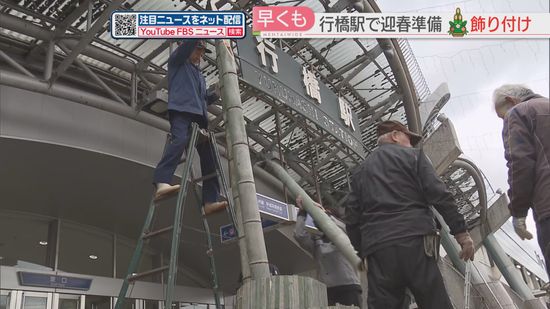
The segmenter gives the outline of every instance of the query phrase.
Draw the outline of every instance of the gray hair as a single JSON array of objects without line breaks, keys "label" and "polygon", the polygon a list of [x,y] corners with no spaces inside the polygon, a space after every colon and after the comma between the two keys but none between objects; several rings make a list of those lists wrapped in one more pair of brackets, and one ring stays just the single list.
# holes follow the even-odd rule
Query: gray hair
[{"label": "gray hair", "polygon": [[389,132],[388,132],[378,137],[377,142],[378,145],[389,144],[390,144],[394,143],[392,139],[391,140],[391,135],[393,131]]},{"label": "gray hair", "polygon": [[505,103],[505,97],[509,97],[521,99],[529,95],[535,94],[534,92],[525,85],[517,84],[505,84],[494,90],[493,95],[493,101],[495,109]]}]

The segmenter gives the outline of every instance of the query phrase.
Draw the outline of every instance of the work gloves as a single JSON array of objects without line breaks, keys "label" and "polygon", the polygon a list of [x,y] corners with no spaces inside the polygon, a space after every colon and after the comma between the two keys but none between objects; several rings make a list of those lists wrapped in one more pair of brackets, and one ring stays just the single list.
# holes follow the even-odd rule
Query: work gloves
[{"label": "work gloves", "polygon": [[465,232],[454,235],[456,240],[460,245],[462,249],[459,255],[460,258],[465,261],[474,259],[474,254],[475,250],[473,241],[468,232]]},{"label": "work gloves", "polygon": [[533,238],[533,235],[527,230],[526,221],[526,217],[517,218],[519,217],[513,217],[513,221],[512,219],[514,229],[516,233],[520,238],[522,240],[528,239],[529,240]]}]

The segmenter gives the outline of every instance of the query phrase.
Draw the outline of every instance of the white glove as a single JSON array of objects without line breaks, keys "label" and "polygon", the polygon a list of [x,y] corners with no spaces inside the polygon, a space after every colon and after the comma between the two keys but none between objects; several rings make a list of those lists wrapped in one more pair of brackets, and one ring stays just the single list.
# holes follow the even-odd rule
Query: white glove
[{"label": "white glove", "polygon": [[526,221],[526,217],[516,218],[518,217],[513,217],[513,223],[514,229],[516,233],[520,238],[522,240],[528,239],[529,240],[533,238],[533,235],[527,230]]}]

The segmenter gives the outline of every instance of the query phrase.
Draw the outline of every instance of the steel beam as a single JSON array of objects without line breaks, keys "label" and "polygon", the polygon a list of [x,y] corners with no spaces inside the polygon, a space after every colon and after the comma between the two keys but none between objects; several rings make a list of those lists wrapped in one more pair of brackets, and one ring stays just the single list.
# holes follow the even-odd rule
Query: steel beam
[{"label": "steel beam", "polygon": [[[141,70],[145,69],[150,61],[159,55],[172,45],[170,40],[166,40],[161,44],[154,50],[151,52],[144,58],[136,64],[137,70]],[[170,49],[170,53],[171,55],[171,51]]]},{"label": "steel beam", "polygon": [[81,52],[90,44],[94,37],[97,32],[103,27],[106,22],[110,17],[111,13],[121,5],[125,0],[113,0],[105,9],[100,16],[96,20],[93,25],[83,36],[76,46],[72,49],[71,54],[64,59],[61,64],[59,64],[50,80],[50,83],[53,84],[65,71],[72,63]]},{"label": "steel beam", "polygon": [[164,131],[169,131],[169,125],[167,120],[148,113],[136,113],[134,109],[126,105],[121,104],[117,101],[111,100],[107,98],[76,89],[72,87],[60,84],[55,84],[50,87],[49,83],[20,74],[0,69],[0,84],[45,94],[69,100],[78,103],[90,106],[141,122]]},{"label": "steel beam", "polygon": [[48,80],[51,78],[53,66],[54,57],[55,49],[55,45],[53,41],[49,41],[48,44],[45,61],[44,72],[43,76],[44,80]]},{"label": "steel beam", "polygon": [[340,152],[338,149],[335,149],[329,154],[320,162],[319,161],[315,167],[316,168],[318,169],[323,166],[327,163],[335,156]]},{"label": "steel beam", "polygon": [[[34,24],[9,14],[0,14],[0,27],[16,32],[31,36],[38,40],[49,41],[52,33],[51,31],[44,29]],[[82,54],[110,65],[130,73],[135,72],[135,64],[122,57],[114,54],[108,51],[92,45],[88,45],[82,52]],[[78,41],[74,39],[63,39],[59,39],[69,48],[74,49],[78,43]],[[154,74],[144,74],[147,78],[156,83],[163,78]]]},{"label": "steel beam", "polygon": [[[88,4],[87,15],[86,32],[90,31],[90,30],[92,23],[93,6],[93,2],[91,1],[89,1]],[[84,6],[86,5],[81,5]]]},{"label": "steel beam", "polygon": [[360,127],[362,131],[366,130],[369,126],[375,122],[381,120],[379,119],[391,106],[392,108],[395,104],[394,102],[390,100],[391,103],[389,103],[381,107],[377,112],[372,115],[372,117],[362,124],[361,123]]},{"label": "steel beam", "polygon": [[[123,104],[127,104],[124,100],[119,97],[105,82],[100,78],[85,64],[79,59],[78,58],[73,61],[81,68],[97,83],[114,99],[119,102]],[[58,46],[62,49],[62,51],[68,55],[70,51],[62,42],[58,42]]]},{"label": "steel beam", "polygon": [[[421,133],[420,118],[418,108],[418,100],[414,91],[414,85],[412,85],[406,63],[402,59],[402,54],[401,49],[397,42],[393,39],[378,38],[377,40],[383,51],[393,72],[398,85],[403,95],[404,106],[407,119],[407,124],[410,130],[417,133]],[[357,6],[358,11],[369,13],[376,13],[381,11],[375,2],[370,0],[363,0],[359,3],[362,3],[361,7]],[[352,3],[348,0],[340,0],[334,7],[342,2],[347,2],[348,6]]]},{"label": "steel beam", "polygon": [[36,46],[31,50],[26,58],[29,59],[35,55],[45,45],[46,41],[50,41],[55,40],[61,37],[72,24],[75,21],[88,9],[88,4],[91,4],[91,0],[85,0],[85,1],[78,6],[78,7],[73,10],[74,11],[62,21],[55,25],[55,30],[51,34],[49,40],[45,40],[40,44]]},{"label": "steel beam", "polygon": [[1,50],[0,51],[0,58],[4,59],[7,63],[22,73],[29,77],[36,79],[36,77],[29,71],[17,62],[11,58],[11,57]]},{"label": "steel beam", "polygon": [[[352,69],[358,67],[356,66],[361,66],[365,67],[377,58],[382,52],[382,48],[378,45],[377,45],[365,54],[351,61],[347,64],[336,70],[335,72],[328,75],[327,78],[331,79],[336,78],[340,78],[343,74]],[[352,75],[354,74],[349,74]]]},{"label": "steel beam", "polygon": [[293,122],[286,130],[279,135],[277,139],[272,142],[266,149],[272,149],[279,143],[289,134],[295,130],[298,126],[299,125],[298,122]]}]

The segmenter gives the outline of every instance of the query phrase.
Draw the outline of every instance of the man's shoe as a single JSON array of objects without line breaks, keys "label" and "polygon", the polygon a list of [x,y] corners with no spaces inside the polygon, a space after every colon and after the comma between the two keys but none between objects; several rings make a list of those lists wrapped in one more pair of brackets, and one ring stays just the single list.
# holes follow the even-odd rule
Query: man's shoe
[{"label": "man's shoe", "polygon": [[204,211],[205,215],[209,215],[223,210],[226,208],[228,204],[227,201],[218,201],[220,202],[206,203],[204,206]]},{"label": "man's shoe", "polygon": [[155,200],[158,200],[171,194],[178,191],[180,189],[180,185],[172,185],[165,183],[159,183],[156,185],[157,189],[157,190],[155,194]]}]

